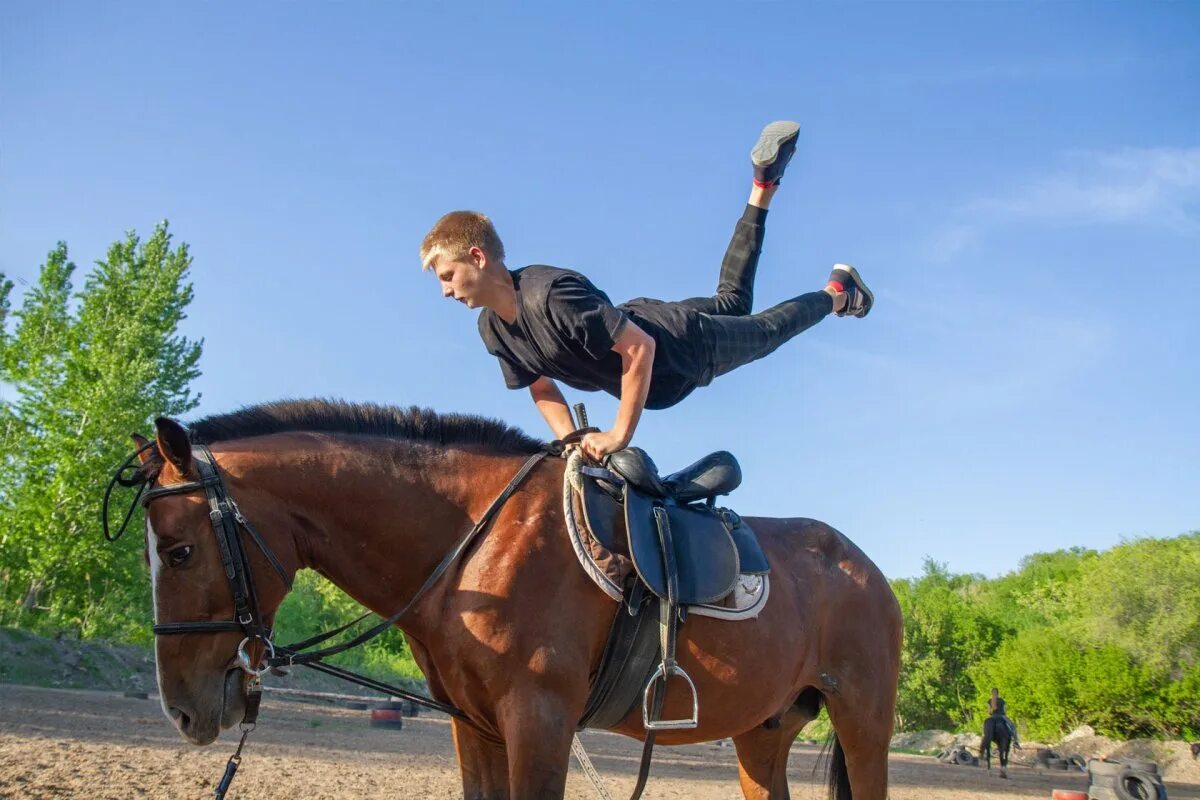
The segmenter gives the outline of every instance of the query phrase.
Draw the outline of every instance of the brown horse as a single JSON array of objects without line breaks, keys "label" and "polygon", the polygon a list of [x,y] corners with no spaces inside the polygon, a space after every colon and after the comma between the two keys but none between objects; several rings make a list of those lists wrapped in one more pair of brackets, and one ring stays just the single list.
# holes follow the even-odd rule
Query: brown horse
[{"label": "brown horse", "polygon": [[[188,431],[167,418],[156,421],[156,445],[145,452],[140,474],[157,489],[199,478],[191,442],[208,443],[228,492],[277,556],[284,574],[313,568],[367,607],[386,617],[400,609],[541,443],[492,420],[424,411],[312,401],[269,404],[199,421]],[[453,734],[466,798],[558,798],[564,793],[571,743],[616,607],[583,573],[567,539],[562,501],[563,461],[549,457],[538,465],[492,521],[490,528],[399,622],[434,697],[463,710],[468,720],[453,720]],[[831,797],[884,800],[902,636],[899,608],[884,576],[853,543],[825,524],[807,519],[748,518],[772,566],[770,599],[757,619],[732,622],[692,615],[679,632],[679,662],[694,680],[701,703],[697,729],[659,732],[662,744],[684,744],[733,737],[746,798],[787,798],[786,761],[796,734],[826,705],[835,731],[829,779]],[[157,622],[231,619],[233,604],[203,490],[158,496],[147,508],[146,543]],[[163,709],[186,739],[205,745],[243,718],[247,677],[234,657],[243,633],[214,631],[159,636],[155,644]],[[244,547],[267,624],[287,592],[284,581],[258,547]],[[676,719],[690,713],[690,699],[669,690],[663,716]],[[612,730],[636,738],[644,737],[639,708]]]}]

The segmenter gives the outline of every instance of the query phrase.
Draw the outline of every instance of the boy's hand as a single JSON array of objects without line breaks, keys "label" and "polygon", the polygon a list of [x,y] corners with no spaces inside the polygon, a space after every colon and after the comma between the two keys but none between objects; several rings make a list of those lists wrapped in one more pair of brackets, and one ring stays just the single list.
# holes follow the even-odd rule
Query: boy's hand
[{"label": "boy's hand", "polygon": [[608,454],[624,448],[630,441],[609,430],[587,434],[580,442],[580,446],[585,455],[597,462],[601,462],[604,457]]}]

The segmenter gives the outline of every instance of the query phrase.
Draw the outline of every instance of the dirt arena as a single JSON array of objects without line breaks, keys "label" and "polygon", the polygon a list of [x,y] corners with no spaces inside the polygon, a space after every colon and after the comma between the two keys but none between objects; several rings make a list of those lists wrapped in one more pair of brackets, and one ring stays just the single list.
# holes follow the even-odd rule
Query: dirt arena
[{"label": "dirt arena", "polygon": [[[163,715],[157,701],[127,698],[118,693],[0,685],[0,798],[209,798],[237,741],[228,732],[212,747],[198,749],[182,741]],[[370,728],[364,712],[269,698],[264,702],[259,729],[251,735],[241,768],[228,797],[232,798],[454,798],[462,796],[446,718],[428,716],[406,720],[403,731]],[[1086,776],[1014,767],[1007,782],[976,768],[945,766],[928,757],[892,754],[890,795],[893,800],[966,800],[1003,796],[1050,798],[1051,788],[1085,788]],[[706,744],[658,749],[645,798],[740,798],[733,747]],[[632,788],[640,743],[610,734],[584,733],[583,741],[614,798],[627,797]],[[826,796],[820,778],[812,773],[820,748],[796,745],[789,770],[793,797],[814,800]],[[583,800],[597,795],[577,766],[572,764],[566,796]],[[1168,784],[1171,800],[1200,799],[1200,785]]]}]

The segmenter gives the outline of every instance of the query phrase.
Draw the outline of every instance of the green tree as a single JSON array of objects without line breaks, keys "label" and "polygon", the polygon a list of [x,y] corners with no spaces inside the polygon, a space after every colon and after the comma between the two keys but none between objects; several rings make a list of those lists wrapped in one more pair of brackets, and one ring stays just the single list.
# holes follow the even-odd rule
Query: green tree
[{"label": "green tree", "polygon": [[1177,680],[1184,671],[1200,663],[1200,534],[1194,533],[1171,539],[1142,539],[1122,544],[1104,553],[1081,577],[1077,585],[1072,612],[1079,621],[1082,633],[1091,641],[1110,642],[1125,650],[1134,660]]},{"label": "green tree", "polygon": [[1031,737],[1054,741],[1080,725],[1090,724],[1101,733],[1123,735],[1136,727],[1143,717],[1140,701],[1145,692],[1143,672],[1120,649],[1111,645],[1090,646],[1056,628],[1034,628],[1022,632],[1002,644],[993,658],[981,662],[973,669],[979,702],[974,724],[979,727],[985,714],[984,706],[991,687],[1001,687],[1008,704],[1007,711]]},{"label": "green tree", "polygon": [[1003,638],[1004,628],[987,613],[979,598],[983,579],[977,576],[950,574],[943,565],[927,559],[923,575],[918,579],[894,581],[893,585],[905,622],[899,697],[897,710],[901,729],[958,728],[972,719],[976,692],[969,671],[973,665],[993,652]]},{"label": "green tree", "polygon": [[[331,583],[315,572],[306,570],[298,574],[291,592],[280,607],[275,618],[276,642],[288,642],[302,640],[350,622],[364,612],[363,607]],[[334,656],[330,661],[384,680],[408,679],[410,685],[423,681],[424,677],[412,658],[402,633],[394,627],[365,644]],[[347,639],[378,623],[381,619],[373,614],[339,639]]]},{"label": "green tree", "polygon": [[1073,601],[1077,593],[1074,589],[1079,577],[1098,556],[1095,551],[1079,547],[1070,549],[1029,555],[1022,559],[1017,570],[994,580],[986,581],[981,587],[980,599],[989,615],[998,620],[1012,632],[1043,626],[1059,625],[1069,623],[1076,612]]},{"label": "green tree", "polygon": [[[1,403],[0,464],[0,623],[51,629],[71,628],[83,634],[123,634],[145,639],[149,591],[138,547],[107,547],[100,535],[98,506],[111,472],[130,448],[129,433],[148,430],[155,416],[184,414],[199,402],[187,386],[197,375],[202,345],[177,333],[193,291],[186,279],[191,262],[186,244],[173,248],[167,224],[162,222],[144,243],[132,231],[110,247],[78,292],[72,293],[75,268],[63,242],[52,250],[17,312],[8,313],[11,282],[0,281],[0,380],[12,386],[16,399]],[[6,330],[10,315],[15,322],[14,331]]]},{"label": "green tree", "polygon": [[1012,716],[1034,737],[1053,739],[1084,723],[1112,736],[1194,736],[1200,727],[1200,535],[1195,533],[1166,540],[1146,539],[1125,543],[1102,553],[1082,548],[1030,555],[1015,572],[993,580],[947,573],[944,567],[929,562],[921,578],[893,583],[905,615],[906,633],[898,708],[904,728],[980,726],[991,686],[999,687]]}]

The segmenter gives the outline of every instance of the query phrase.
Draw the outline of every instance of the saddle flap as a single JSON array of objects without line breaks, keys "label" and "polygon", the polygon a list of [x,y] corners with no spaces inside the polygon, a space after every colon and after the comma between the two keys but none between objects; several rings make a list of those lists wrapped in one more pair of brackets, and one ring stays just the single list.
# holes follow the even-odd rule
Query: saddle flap
[{"label": "saddle flap", "polygon": [[[682,605],[712,603],[726,596],[733,588],[739,572],[739,560],[736,545],[723,523],[711,512],[697,510],[666,503],[667,519],[671,527],[672,553],[677,572],[678,602]],[[625,493],[626,519],[630,552],[635,569],[648,588],[661,598],[667,598],[668,578],[653,510],[656,501],[627,486]]]},{"label": "saddle flap", "polygon": [[742,519],[731,511],[725,510],[726,522],[738,552],[740,573],[750,575],[764,575],[770,572],[769,564],[754,532]]}]

